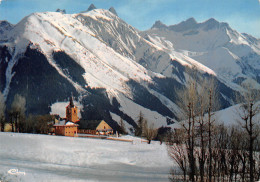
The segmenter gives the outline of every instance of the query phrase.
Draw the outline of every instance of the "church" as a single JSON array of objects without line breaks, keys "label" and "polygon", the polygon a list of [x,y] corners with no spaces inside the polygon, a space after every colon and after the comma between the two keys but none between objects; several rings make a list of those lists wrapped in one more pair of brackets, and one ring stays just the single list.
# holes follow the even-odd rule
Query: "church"
[{"label": "church", "polygon": [[74,105],[72,96],[70,99],[70,103],[69,104],[66,108],[66,118],[62,120],[59,120],[55,121],[54,128],[55,126],[55,135],[72,136],[76,136],[78,131],[78,126],[80,126],[76,123],[79,121],[78,114],[78,108]]},{"label": "church", "polygon": [[96,121],[80,120],[78,116],[78,109],[75,105],[72,97],[70,97],[70,101],[68,106],[66,108],[66,118],[63,118],[63,120],[55,120],[55,125],[54,123],[55,131],[55,135],[69,136],[74,137],[74,136],[78,136],[78,133],[84,134],[101,135],[106,135],[113,134],[113,129],[103,120],[99,121],[99,120]]}]

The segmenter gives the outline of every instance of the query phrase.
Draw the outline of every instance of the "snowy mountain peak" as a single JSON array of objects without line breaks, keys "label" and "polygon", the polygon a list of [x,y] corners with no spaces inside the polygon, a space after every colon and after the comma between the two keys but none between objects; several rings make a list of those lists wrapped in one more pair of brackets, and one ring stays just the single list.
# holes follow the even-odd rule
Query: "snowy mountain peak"
[{"label": "snowy mountain peak", "polygon": [[59,7],[56,11],[56,12],[60,12],[61,13],[66,14],[66,10],[64,9],[59,9]]},{"label": "snowy mountain peak", "polygon": [[92,10],[97,9],[95,5],[93,4],[92,4],[88,7],[87,11],[91,11]]},{"label": "snowy mountain peak", "polygon": [[197,24],[197,20],[196,22],[195,18],[192,17],[190,18],[183,22],[183,23],[188,24],[193,24],[191,25]]},{"label": "snowy mountain peak", "polygon": [[218,21],[213,18],[211,18],[206,21],[202,23],[200,23],[200,27],[204,27],[202,28],[206,31],[214,29],[216,29],[224,27],[230,29],[229,25],[227,23],[221,22]]},{"label": "snowy mountain peak", "polygon": [[216,19],[212,18],[211,18],[207,20],[203,23],[206,24],[215,25],[219,25],[219,23]]},{"label": "snowy mountain peak", "polygon": [[204,31],[208,31],[214,29],[225,27],[229,29],[231,29],[227,23],[221,22],[218,21],[213,18],[211,18],[205,21],[206,22],[199,23],[192,17],[188,19],[177,24],[168,26],[164,24],[159,21],[156,21],[154,25],[153,25],[151,29],[156,28],[166,28],[169,30],[177,32],[183,32],[192,30],[203,29]]},{"label": "snowy mountain peak", "polygon": [[115,7],[110,7],[109,10],[111,12],[115,15],[118,16],[118,15],[115,9],[113,8]]},{"label": "snowy mountain peak", "polygon": [[152,29],[156,28],[160,29],[161,28],[166,28],[168,27],[159,20],[157,20],[152,27]]},{"label": "snowy mountain peak", "polygon": [[[246,34],[242,34],[233,29],[226,23],[220,22],[212,18],[198,24],[194,18],[191,18],[178,24],[169,26],[164,29],[151,29],[144,32],[145,36],[147,34],[150,36],[148,40],[152,40],[157,43],[157,45],[168,49],[176,58],[177,52],[180,52],[204,65],[214,71],[220,80],[231,87],[237,89],[240,84],[254,79],[259,80],[260,68],[260,40]],[[260,82],[258,80],[255,87],[259,87]],[[164,46],[169,44],[173,46]]]},{"label": "snowy mountain peak", "polygon": [[7,21],[5,20],[2,21],[0,21],[0,33],[1,35],[4,31],[9,30],[14,26]]},{"label": "snowy mountain peak", "polygon": [[194,18],[190,18],[185,21],[183,21],[180,23],[175,25],[169,26],[169,29],[177,32],[180,32],[188,30],[197,28],[198,26],[198,24]]},{"label": "snowy mountain peak", "polygon": [[4,20],[2,20],[1,22],[0,20],[0,25],[1,27],[10,26],[11,25],[8,21]]}]

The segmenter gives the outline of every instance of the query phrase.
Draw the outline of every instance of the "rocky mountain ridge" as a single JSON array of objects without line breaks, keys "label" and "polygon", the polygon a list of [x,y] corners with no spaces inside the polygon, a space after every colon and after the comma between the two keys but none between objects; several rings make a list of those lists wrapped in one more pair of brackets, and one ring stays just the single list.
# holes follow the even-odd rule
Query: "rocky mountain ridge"
[{"label": "rocky mountain ridge", "polygon": [[[257,87],[260,81],[258,65],[259,50],[259,40],[247,34],[241,34],[233,30],[225,23],[219,23],[215,20],[211,19],[204,23],[197,23],[193,18],[174,26],[167,26],[158,22],[149,30],[142,32],[123,21],[117,14],[113,7],[109,10],[97,9],[92,7],[92,9],[78,14],[67,14],[63,12],[48,12],[31,14],[15,25],[4,23],[0,30],[0,73],[1,90],[6,98],[7,106],[10,107],[14,94],[19,93],[27,98],[27,113],[42,114],[49,113],[51,107],[54,103],[66,101],[72,93],[83,106],[82,117],[89,119],[105,119],[116,127],[121,117],[129,127],[135,127],[140,110],[150,123],[154,123],[158,127],[167,125],[177,121],[180,117],[180,109],[177,104],[176,91],[186,87],[187,81],[192,78],[186,70],[195,67],[201,77],[211,77],[216,80],[219,90],[219,98],[223,108],[232,105],[234,101],[234,93],[242,90],[241,83],[248,81],[254,81]],[[222,59],[233,64],[222,65]],[[228,35],[234,38],[227,41],[224,37]],[[200,45],[207,39],[207,45]],[[250,60],[249,64],[242,60]],[[207,59],[210,55],[214,59]],[[228,66],[223,71],[224,65]],[[197,40],[201,40],[197,45]],[[230,79],[225,79],[231,75]]]}]

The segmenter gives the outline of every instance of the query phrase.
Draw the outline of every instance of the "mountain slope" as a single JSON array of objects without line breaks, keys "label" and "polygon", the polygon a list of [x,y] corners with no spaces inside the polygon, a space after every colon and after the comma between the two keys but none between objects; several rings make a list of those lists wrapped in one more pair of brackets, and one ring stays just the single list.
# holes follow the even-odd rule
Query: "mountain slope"
[{"label": "mountain slope", "polygon": [[[155,97],[152,102],[161,107],[155,108],[142,98],[137,99],[139,93],[134,91],[130,83],[135,83],[135,88],[140,89],[147,94],[153,96],[146,88],[152,80],[151,76],[156,75],[131,59],[123,56],[118,53],[97,37],[88,27],[83,25],[78,19],[78,14],[71,15],[55,12],[50,12],[46,13],[35,13],[25,18],[20,22],[14,26],[12,30],[4,33],[8,41],[1,44],[1,64],[3,75],[1,85],[5,85],[2,89],[6,98],[9,108],[15,94],[20,93],[27,98],[27,109],[28,113],[46,113],[50,109],[47,107],[56,101],[64,101],[72,94],[77,97],[81,95],[84,100],[97,95],[96,100],[92,101],[94,106],[99,98],[105,93],[104,99],[108,100],[108,107],[116,113],[130,119],[127,121],[134,125],[133,119],[120,111],[120,104],[117,106],[113,106],[112,101],[114,97],[117,100],[134,100],[141,105],[139,109],[135,109],[134,112],[138,113],[145,107],[155,113],[153,118],[148,118],[155,121],[159,126],[166,122],[165,118],[163,122],[155,118],[174,117],[174,114]],[[101,94],[95,91],[98,88],[102,88],[106,91]],[[91,10],[90,12],[80,14],[81,16],[88,15],[94,17]],[[106,16],[95,15],[96,18],[110,18]],[[114,16],[111,12],[104,10],[97,11],[109,13]],[[100,105],[95,107],[102,107],[101,110],[107,110]],[[86,112],[92,108],[83,108]],[[106,118],[112,120],[108,114]],[[166,110],[168,114],[164,115]],[[142,87],[141,81],[144,83]],[[4,37],[1,37],[2,42]]]},{"label": "mountain slope", "polygon": [[144,35],[149,35],[152,42],[159,44],[164,45],[164,48],[171,52],[179,52],[201,63],[214,71],[219,79],[228,86],[235,89],[240,89],[241,82],[246,82],[251,81],[256,88],[260,88],[259,82],[260,68],[260,47],[259,40],[249,35],[240,33],[234,30],[226,23],[217,22],[214,18],[198,24],[193,17],[176,25],[167,26],[162,23],[157,21],[150,30],[143,32]]},{"label": "mountain slope", "polygon": [[[53,104],[66,101],[71,94],[83,105],[82,118],[87,119],[105,119],[117,128],[120,117],[134,127],[136,126],[136,121],[141,110],[150,123],[154,123],[158,127],[179,119],[180,109],[176,103],[177,90],[185,88],[188,80],[193,79],[189,73],[190,67],[196,67],[199,77],[210,77],[214,79],[219,88],[219,97],[222,107],[230,106],[233,102],[236,90],[240,85],[240,75],[235,73],[238,69],[244,77],[254,79],[255,73],[250,75],[245,73],[252,68],[251,64],[246,64],[226,69],[236,69],[231,73],[238,82],[227,82],[223,81],[224,76],[219,76],[219,71],[215,67],[211,68],[208,62],[204,63],[202,58],[197,61],[197,56],[204,56],[207,61],[206,55],[209,51],[204,54],[196,54],[186,49],[178,49],[187,46],[185,42],[189,41],[185,36],[179,37],[181,41],[176,43],[174,38],[186,29],[201,28],[194,20],[189,20],[190,23],[170,28],[159,22],[150,30],[146,32],[141,32],[120,19],[114,9],[106,10],[93,8],[85,12],[77,14],[67,14],[56,12],[35,13],[30,15],[14,26],[10,25],[3,29],[0,39],[0,68],[1,72],[0,83],[0,88],[4,93],[9,109],[15,93],[19,93],[27,98],[27,113],[40,114],[48,113]],[[219,35],[211,31],[215,30],[216,26],[215,22],[202,26],[203,30],[211,32],[206,35]],[[222,55],[223,48],[230,62],[234,61],[227,47],[218,47]],[[245,35],[254,46],[249,47],[253,50],[257,50],[258,40]],[[209,41],[208,45],[192,51],[201,51],[210,47],[216,52],[213,41]],[[223,40],[215,37],[218,45],[223,44]],[[219,58],[215,55],[216,65],[222,67],[219,63]],[[168,35],[160,38],[159,33],[164,34],[167,29]],[[252,56],[252,64],[256,64],[254,56]]]}]

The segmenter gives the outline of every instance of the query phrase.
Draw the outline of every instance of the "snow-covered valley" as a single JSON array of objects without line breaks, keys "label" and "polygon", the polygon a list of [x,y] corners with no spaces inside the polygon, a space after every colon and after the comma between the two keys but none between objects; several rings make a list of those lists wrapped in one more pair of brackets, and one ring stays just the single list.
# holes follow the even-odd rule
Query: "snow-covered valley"
[{"label": "snow-covered valley", "polygon": [[[174,166],[172,161],[169,157],[167,151],[167,147],[156,142],[149,145],[140,141],[140,139],[129,136],[124,137],[134,139],[134,143],[128,142],[123,142],[84,138],[78,138],[55,136],[27,134],[9,133],[0,133],[0,175],[4,176],[13,181],[71,181],[168,181],[169,169]],[[25,172],[25,176],[23,173],[14,175],[7,172],[11,169],[17,169],[21,172]]]}]

